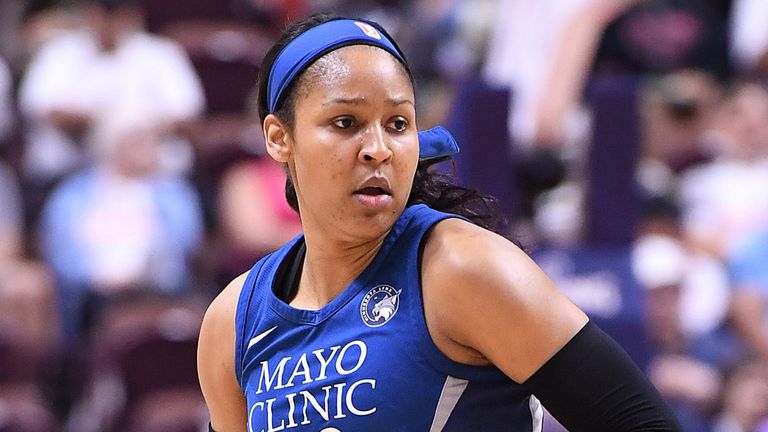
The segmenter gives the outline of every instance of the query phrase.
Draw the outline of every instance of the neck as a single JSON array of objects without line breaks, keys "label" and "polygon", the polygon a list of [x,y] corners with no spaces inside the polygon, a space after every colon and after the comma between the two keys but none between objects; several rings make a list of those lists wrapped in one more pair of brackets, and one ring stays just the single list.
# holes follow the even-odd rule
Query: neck
[{"label": "neck", "polygon": [[380,249],[386,236],[382,236],[373,240],[354,244],[325,241],[320,237],[305,234],[306,248],[306,254],[297,292],[291,303],[294,307],[306,309],[318,309],[323,307],[343,292],[367,267],[373,260]]}]

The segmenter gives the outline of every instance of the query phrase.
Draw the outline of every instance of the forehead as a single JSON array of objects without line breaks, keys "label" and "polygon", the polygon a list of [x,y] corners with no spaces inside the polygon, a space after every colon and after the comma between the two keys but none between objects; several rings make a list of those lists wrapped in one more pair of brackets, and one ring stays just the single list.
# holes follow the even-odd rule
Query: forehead
[{"label": "forehead", "polygon": [[305,97],[317,93],[353,91],[356,86],[368,87],[373,90],[377,87],[385,87],[393,91],[404,92],[413,92],[412,83],[406,69],[394,56],[382,49],[374,46],[364,45],[351,45],[331,52],[325,55],[312,64],[305,72],[299,82],[300,91]]}]

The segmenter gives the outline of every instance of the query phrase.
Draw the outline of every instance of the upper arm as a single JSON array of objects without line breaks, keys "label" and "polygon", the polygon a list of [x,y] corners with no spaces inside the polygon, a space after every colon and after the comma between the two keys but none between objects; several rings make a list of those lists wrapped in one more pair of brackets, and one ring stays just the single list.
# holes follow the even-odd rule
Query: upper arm
[{"label": "upper arm", "polygon": [[461,347],[476,351],[515,381],[522,383],[567,343],[587,322],[587,316],[562,294],[530,258],[515,245],[502,237],[458,219],[450,219],[437,224],[425,246],[422,271],[425,313],[430,333],[437,344],[447,355],[455,360],[444,348]]},{"label": "upper arm", "polygon": [[209,306],[202,323],[198,348],[198,371],[201,388],[211,416],[211,422],[216,432],[237,432],[246,430],[247,418],[246,400],[235,375],[235,313],[239,294],[245,279],[245,275],[241,275],[226,287]]}]

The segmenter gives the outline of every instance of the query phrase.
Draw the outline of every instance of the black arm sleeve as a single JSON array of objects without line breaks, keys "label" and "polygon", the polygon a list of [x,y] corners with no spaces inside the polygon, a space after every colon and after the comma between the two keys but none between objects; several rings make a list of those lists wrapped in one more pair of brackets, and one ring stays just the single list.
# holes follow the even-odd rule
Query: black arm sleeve
[{"label": "black arm sleeve", "polygon": [[555,418],[571,432],[682,431],[681,427],[658,392],[620,346],[594,324],[589,322],[557,353],[524,383],[525,387],[535,395]]}]

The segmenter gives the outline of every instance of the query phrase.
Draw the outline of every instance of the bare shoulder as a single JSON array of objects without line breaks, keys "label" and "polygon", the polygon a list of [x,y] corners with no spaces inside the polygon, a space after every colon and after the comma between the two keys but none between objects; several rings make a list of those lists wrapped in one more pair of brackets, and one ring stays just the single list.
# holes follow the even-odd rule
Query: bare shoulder
[{"label": "bare shoulder", "polygon": [[[457,279],[464,282],[479,282],[485,279],[497,277],[507,277],[523,283],[537,268],[531,259],[515,244],[502,236],[460,219],[453,218],[439,222],[433,229],[424,248],[423,271],[432,280],[440,282],[449,282]],[[443,289],[449,290],[461,284],[441,283]],[[515,288],[517,284],[507,288]],[[519,295],[526,295],[522,291]]]},{"label": "bare shoulder", "polygon": [[514,379],[523,382],[568,341],[587,321],[586,316],[562,294],[527,254],[512,242],[494,233],[460,219],[448,219],[436,224],[425,245],[422,263],[422,284],[426,320],[430,333],[438,347],[450,358],[463,363],[482,364],[493,363]]},{"label": "bare shoulder", "polygon": [[244,396],[239,386],[235,373],[235,317],[239,296],[247,276],[243,274],[231,282],[213,301],[207,309],[201,328],[198,349],[198,372],[201,388],[210,412],[211,420],[215,430],[244,431],[246,414]]},{"label": "bare shoulder", "polygon": [[[493,232],[462,219],[454,218],[448,218],[436,224],[431,233],[426,247],[436,252],[449,253],[460,261],[464,261],[485,253],[491,254],[500,252],[518,254],[522,257],[526,255],[517,245],[505,238]],[[475,256],[467,252],[462,250],[467,247],[477,250]],[[461,264],[461,262],[455,262],[452,264]]]},{"label": "bare shoulder", "polygon": [[487,296],[496,297],[501,294],[515,302],[526,302],[526,298],[535,294],[533,287],[542,276],[537,267],[524,251],[504,237],[463,220],[454,218],[441,221],[434,227],[425,244],[422,262],[422,279],[424,288],[440,308],[453,313],[455,305],[466,304],[467,300],[478,299]]},{"label": "bare shoulder", "polygon": [[247,274],[242,274],[228,284],[217,296],[211,303],[207,309],[203,323],[203,330],[219,331],[228,330],[234,331],[234,324],[235,314],[239,297],[246,278]]}]

